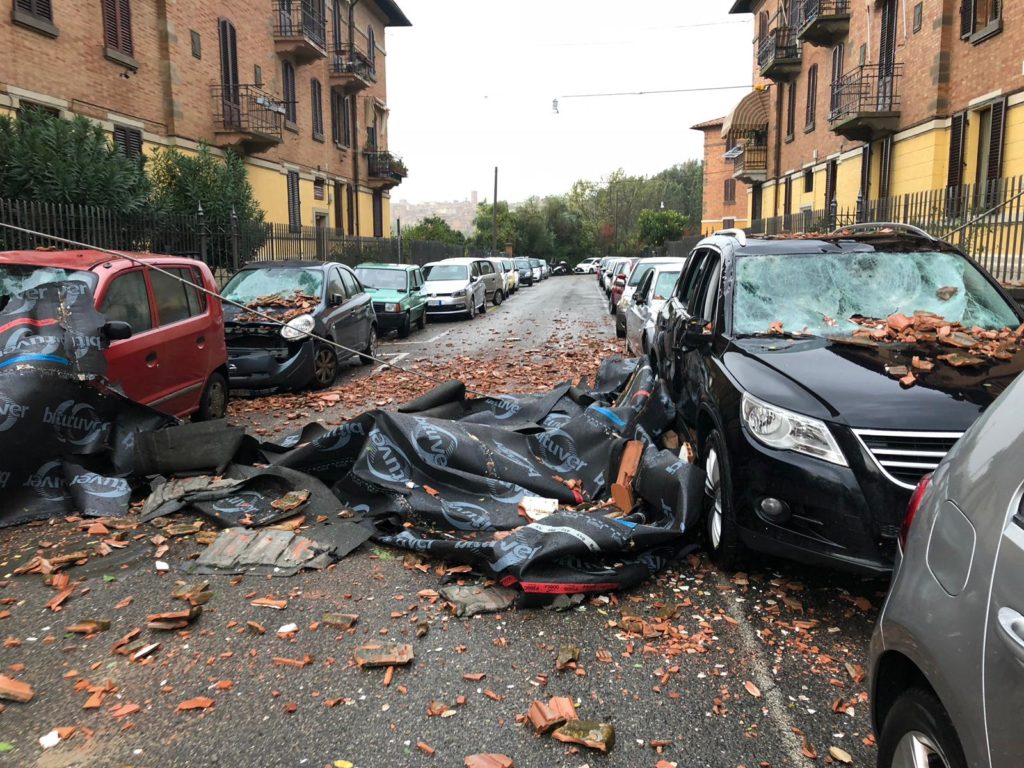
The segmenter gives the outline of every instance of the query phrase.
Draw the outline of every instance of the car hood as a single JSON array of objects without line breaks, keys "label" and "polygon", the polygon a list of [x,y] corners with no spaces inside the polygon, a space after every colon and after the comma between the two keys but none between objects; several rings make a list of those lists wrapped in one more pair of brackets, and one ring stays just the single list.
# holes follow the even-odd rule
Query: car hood
[{"label": "car hood", "polygon": [[374,302],[381,303],[401,303],[408,298],[408,293],[392,289],[381,289],[371,288],[367,286],[366,291],[372,298]]},{"label": "car hood", "polygon": [[467,280],[451,280],[435,281],[427,280],[424,285],[424,293],[428,294],[444,294],[451,293],[468,288],[469,284]]},{"label": "car hood", "polygon": [[[817,338],[807,339],[750,338],[731,341],[722,359],[725,367],[742,389],[764,400],[796,412],[858,428],[895,429],[929,431],[962,431],[971,425],[979,415],[1024,369],[1024,351],[1018,351],[1009,362],[991,361],[977,367],[954,367],[936,357],[955,351],[951,347],[933,344],[863,344]],[[916,385],[906,389],[885,369],[896,366],[911,366],[915,354],[935,362],[933,371],[920,373]]]}]

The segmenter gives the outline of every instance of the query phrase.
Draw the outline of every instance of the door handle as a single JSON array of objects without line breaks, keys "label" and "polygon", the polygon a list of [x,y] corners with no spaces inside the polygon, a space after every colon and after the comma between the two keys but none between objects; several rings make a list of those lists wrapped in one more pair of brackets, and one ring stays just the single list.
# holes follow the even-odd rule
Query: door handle
[{"label": "door handle", "polygon": [[1003,607],[997,613],[1000,634],[1006,644],[1019,661],[1024,663],[1024,617],[1014,609]]},{"label": "door handle", "polygon": [[148,367],[155,367],[158,362],[158,356],[156,352],[150,352],[145,358],[145,362]]}]

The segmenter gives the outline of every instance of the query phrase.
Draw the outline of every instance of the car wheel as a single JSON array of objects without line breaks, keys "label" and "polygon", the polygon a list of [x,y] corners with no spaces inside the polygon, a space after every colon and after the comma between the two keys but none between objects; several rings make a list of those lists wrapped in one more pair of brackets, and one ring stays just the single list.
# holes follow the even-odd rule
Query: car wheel
[{"label": "car wheel", "polygon": [[619,318],[618,314],[616,312],[616,336],[619,338],[625,338],[626,334],[625,321]]},{"label": "car wheel", "polygon": [[467,319],[472,321],[475,317],[476,313],[475,299],[471,299],[470,307],[467,311]]},{"label": "car wheel", "polygon": [[412,326],[411,315],[408,311],[404,317],[402,323],[399,327],[398,332],[398,336],[401,338],[406,338],[410,335]]},{"label": "car wheel", "polygon": [[504,298],[503,292],[500,290],[496,290],[494,294],[492,299],[494,306],[498,306],[503,302]]},{"label": "car wheel", "polygon": [[372,364],[377,356],[377,331],[375,325],[371,325],[366,346],[363,353],[359,355],[361,364],[365,366]]},{"label": "car wheel", "polygon": [[485,314],[487,311],[487,306],[486,295],[485,293],[478,310],[479,314]]},{"label": "car wheel", "polygon": [[718,431],[714,429],[706,439],[705,462],[705,497],[704,512],[706,545],[708,553],[713,562],[726,569],[730,569],[736,565],[742,552],[735,517],[728,457],[723,439]]},{"label": "car wheel", "polygon": [[192,415],[192,421],[204,421],[223,418],[226,414],[228,399],[228,385],[223,375],[215,371],[209,378],[204,389],[201,397],[198,411]]},{"label": "car wheel", "polygon": [[616,316],[616,307],[614,302],[610,297],[609,302],[609,314],[614,316],[615,314]]},{"label": "car wheel", "polygon": [[338,368],[337,354],[333,348],[325,344],[320,344],[314,349],[313,374],[309,384],[313,389],[321,389],[330,386],[336,379]]},{"label": "car wheel", "polygon": [[921,688],[911,688],[900,695],[886,715],[878,742],[878,768],[966,768],[967,763],[954,727],[944,707],[932,692]]},{"label": "car wheel", "polygon": [[427,323],[427,319],[426,310],[424,309],[421,314],[417,322],[417,329],[421,330],[425,329]]}]

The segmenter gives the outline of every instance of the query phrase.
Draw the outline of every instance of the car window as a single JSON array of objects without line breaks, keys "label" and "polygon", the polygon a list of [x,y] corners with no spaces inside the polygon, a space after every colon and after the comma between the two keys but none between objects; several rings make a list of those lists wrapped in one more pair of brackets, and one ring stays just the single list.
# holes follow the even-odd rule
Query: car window
[{"label": "car window", "polygon": [[341,276],[340,271],[336,268],[332,268],[329,274],[328,281],[328,297],[338,294],[344,298],[346,294],[345,288]]},{"label": "car window", "polygon": [[[157,307],[157,320],[161,326],[172,324],[189,318],[190,314],[189,299],[186,291],[193,290],[182,281],[160,271],[150,270],[150,278]],[[174,270],[178,276],[187,279],[189,275],[183,274],[181,270]]]},{"label": "car window", "polygon": [[644,275],[640,282],[640,283],[636,290],[636,296],[642,299],[647,299],[653,279],[653,270],[648,270]]},{"label": "car window", "polygon": [[630,286],[637,286],[649,272],[656,266],[648,263],[640,262],[636,266],[631,273],[627,285]]},{"label": "car window", "polygon": [[720,270],[720,260],[718,254],[709,251],[703,262],[699,278],[695,281],[696,289],[693,294],[688,305],[688,314],[695,319],[710,321],[714,321],[714,310],[717,293]]},{"label": "car window", "polygon": [[666,299],[671,293],[680,275],[680,271],[668,271],[658,273],[653,289],[653,298],[660,300]]},{"label": "car window", "polygon": [[687,306],[689,298],[696,289],[696,286],[707,251],[699,251],[692,254],[687,263],[682,276],[677,284],[675,296],[685,308]]},{"label": "car window", "polygon": [[482,275],[494,274],[495,270],[493,264],[489,262],[480,262],[479,264]]},{"label": "car window", "polygon": [[[205,313],[207,306],[207,295],[202,291],[197,288],[187,287],[186,292],[189,299],[189,307],[191,316],[196,316]],[[183,274],[197,286],[204,286],[204,280],[200,271],[196,268],[192,268],[188,270],[181,270]]]},{"label": "car window", "polygon": [[127,322],[131,327],[134,334],[149,330],[153,327],[151,312],[144,274],[141,270],[136,270],[118,276],[112,281],[99,309],[109,320]]},{"label": "car window", "polygon": [[341,272],[342,279],[347,293],[350,298],[354,297],[363,292],[362,288],[353,274],[348,269],[342,269]]},{"label": "car window", "polygon": [[428,275],[428,279],[436,282],[440,281],[457,280],[466,281],[469,276],[469,268],[463,264],[438,264],[431,267]]}]

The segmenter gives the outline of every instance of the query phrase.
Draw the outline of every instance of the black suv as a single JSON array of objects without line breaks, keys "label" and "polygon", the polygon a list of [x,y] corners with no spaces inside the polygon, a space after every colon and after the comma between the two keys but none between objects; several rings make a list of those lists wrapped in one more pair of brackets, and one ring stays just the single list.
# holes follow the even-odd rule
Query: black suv
[{"label": "black suv", "polygon": [[[235,274],[222,291],[224,298],[279,319],[279,323],[274,323],[231,304],[224,303],[225,326],[229,361],[229,381],[232,388],[255,392],[274,389],[322,388],[331,385],[337,374],[339,361],[359,352],[362,364],[369,364],[377,351],[377,322],[371,298],[349,267],[336,263],[289,261],[250,264]],[[308,333],[331,340],[354,352],[348,352],[310,338]]]},{"label": "black suv", "polygon": [[652,362],[677,401],[679,434],[687,434],[707,472],[705,533],[710,556],[725,567],[732,566],[745,548],[863,573],[883,574],[891,570],[904,509],[916,484],[1024,367],[1022,312],[988,273],[954,247],[910,226],[858,225],[818,239],[748,239],[740,230],[704,238],[689,256],[673,295],[657,317]]}]

